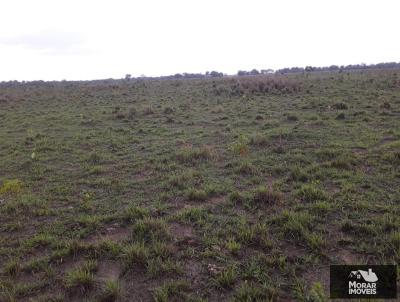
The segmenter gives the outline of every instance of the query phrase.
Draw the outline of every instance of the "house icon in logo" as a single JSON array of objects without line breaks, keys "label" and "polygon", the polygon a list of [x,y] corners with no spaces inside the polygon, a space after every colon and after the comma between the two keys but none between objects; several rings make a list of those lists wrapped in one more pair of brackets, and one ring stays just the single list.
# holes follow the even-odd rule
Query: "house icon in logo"
[{"label": "house icon in logo", "polygon": [[359,270],[353,271],[350,272],[349,277],[350,278],[358,279],[359,280],[363,279],[367,282],[376,282],[378,279],[377,275],[373,272],[372,273],[372,269],[369,268],[368,271]]}]

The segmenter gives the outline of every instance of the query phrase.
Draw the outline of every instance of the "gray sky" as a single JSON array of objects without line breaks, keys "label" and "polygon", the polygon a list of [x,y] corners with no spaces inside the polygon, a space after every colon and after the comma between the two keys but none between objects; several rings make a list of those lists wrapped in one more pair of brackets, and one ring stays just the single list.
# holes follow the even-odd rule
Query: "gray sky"
[{"label": "gray sky", "polygon": [[130,72],[134,77],[143,74],[150,76],[163,75],[185,72],[204,72],[208,70],[216,70],[234,74],[240,69],[247,70],[311,65],[317,66],[400,61],[400,1],[396,0],[274,0],[242,0],[152,0],[132,1],[112,0],[107,1],[45,0],[2,0],[0,24],[0,80],[75,80],[79,79],[120,78]]}]

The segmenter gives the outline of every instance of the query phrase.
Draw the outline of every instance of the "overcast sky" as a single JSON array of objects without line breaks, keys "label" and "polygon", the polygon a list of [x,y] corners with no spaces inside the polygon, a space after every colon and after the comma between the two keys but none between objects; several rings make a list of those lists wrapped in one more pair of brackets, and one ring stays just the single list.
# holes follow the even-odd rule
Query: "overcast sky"
[{"label": "overcast sky", "polygon": [[125,74],[154,76],[186,72],[204,72],[208,70],[216,70],[228,73],[235,73],[239,70],[261,69],[311,65],[317,66],[400,61],[400,0],[394,0],[277,0],[273,1],[263,0],[156,0],[128,1],[116,0],[102,1],[80,0],[0,0],[0,80],[66,80],[112,78],[122,78]]}]

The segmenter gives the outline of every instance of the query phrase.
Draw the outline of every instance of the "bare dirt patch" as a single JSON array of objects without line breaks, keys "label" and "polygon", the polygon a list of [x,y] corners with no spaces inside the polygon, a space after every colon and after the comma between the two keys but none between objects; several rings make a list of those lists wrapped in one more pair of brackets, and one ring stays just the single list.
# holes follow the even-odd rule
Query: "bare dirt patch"
[{"label": "bare dirt patch", "polygon": [[109,260],[107,260],[99,262],[98,269],[96,275],[100,280],[104,280],[104,281],[108,280],[117,281],[119,278],[122,271],[120,266],[118,262],[113,261]]},{"label": "bare dirt patch", "polygon": [[349,265],[360,264],[364,263],[363,261],[364,257],[362,255],[353,253],[351,251],[347,250],[338,250],[340,251],[336,251],[336,259],[337,259],[339,263]]},{"label": "bare dirt patch", "polygon": [[213,205],[217,205],[223,203],[226,199],[226,197],[224,196],[215,196],[217,197],[213,197],[207,201],[207,203]]},{"label": "bare dirt patch", "polygon": [[87,238],[86,242],[94,244],[107,240],[116,241],[121,241],[125,240],[129,237],[130,231],[128,228],[124,228],[115,225],[113,226],[108,227],[99,234],[92,235]]},{"label": "bare dirt patch", "polygon": [[193,228],[190,226],[177,223],[172,223],[171,228],[171,232],[176,239],[183,239],[192,238],[193,236]]}]

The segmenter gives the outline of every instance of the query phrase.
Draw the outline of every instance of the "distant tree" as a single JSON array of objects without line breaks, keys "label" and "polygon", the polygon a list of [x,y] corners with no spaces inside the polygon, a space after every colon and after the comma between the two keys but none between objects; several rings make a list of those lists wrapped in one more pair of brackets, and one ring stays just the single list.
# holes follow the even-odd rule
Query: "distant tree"
[{"label": "distant tree", "polygon": [[269,74],[275,72],[271,69],[264,69],[259,72],[262,74]]},{"label": "distant tree", "polygon": [[126,74],[125,76],[125,80],[128,81],[131,79],[131,74]]},{"label": "distant tree", "polygon": [[258,75],[259,73],[260,72],[256,69],[254,69],[250,71],[249,74],[252,75]]},{"label": "distant tree", "polygon": [[245,71],[239,70],[237,73],[238,76],[242,76],[247,75],[247,72]]},{"label": "distant tree", "polygon": [[222,72],[212,71],[210,73],[211,78],[212,77],[222,77],[223,75],[223,73]]}]

